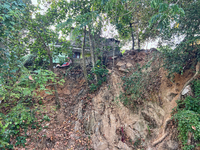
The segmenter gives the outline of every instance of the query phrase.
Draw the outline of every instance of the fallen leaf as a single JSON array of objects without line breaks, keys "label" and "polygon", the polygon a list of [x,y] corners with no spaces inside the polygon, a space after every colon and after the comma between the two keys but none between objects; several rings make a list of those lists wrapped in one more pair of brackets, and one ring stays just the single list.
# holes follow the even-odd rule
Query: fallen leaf
[{"label": "fallen leaf", "polygon": [[29,79],[33,81],[33,79],[31,75],[29,75]]},{"label": "fallen leaf", "polygon": [[196,130],[196,127],[194,126],[192,126],[192,129]]},{"label": "fallen leaf", "polygon": [[52,135],[50,139],[52,142],[53,138]]}]

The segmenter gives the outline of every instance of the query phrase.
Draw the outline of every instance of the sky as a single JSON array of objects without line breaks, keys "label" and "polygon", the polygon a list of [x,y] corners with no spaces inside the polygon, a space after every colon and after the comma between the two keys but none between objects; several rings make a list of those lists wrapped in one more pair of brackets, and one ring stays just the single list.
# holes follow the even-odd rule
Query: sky
[{"label": "sky", "polygon": [[37,0],[31,0],[32,2],[32,4],[37,5]]}]

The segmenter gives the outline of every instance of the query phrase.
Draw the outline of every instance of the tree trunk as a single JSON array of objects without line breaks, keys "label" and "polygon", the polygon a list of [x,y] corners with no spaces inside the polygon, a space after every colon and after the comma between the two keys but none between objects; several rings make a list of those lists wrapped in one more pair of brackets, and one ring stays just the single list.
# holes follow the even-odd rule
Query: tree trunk
[{"label": "tree trunk", "polygon": [[[91,34],[91,30],[89,25],[89,34],[90,48],[91,57],[93,68],[95,67],[95,62],[94,49],[93,36]],[[97,76],[95,73],[95,79],[97,83]]]},{"label": "tree trunk", "polygon": [[[55,82],[54,86],[55,94],[55,102],[57,106],[58,110],[60,108],[60,104],[57,90],[57,85]],[[50,62],[50,69],[53,73],[54,71],[53,66],[53,62],[52,57],[50,51],[50,50],[47,46],[46,48]]]},{"label": "tree trunk", "polygon": [[82,44],[82,50],[81,51],[82,55],[82,59],[83,67],[82,65],[83,69],[84,75],[86,81],[86,85],[88,86],[87,73],[86,66],[85,53],[85,45],[86,31],[86,27],[84,27],[83,39]]},{"label": "tree trunk", "polygon": [[137,32],[138,44],[138,49],[140,49],[140,43],[139,32],[139,28]]},{"label": "tree trunk", "polygon": [[138,49],[140,49],[140,40],[138,36]]},{"label": "tree trunk", "polygon": [[95,62],[94,53],[94,49],[93,38],[91,34],[91,30],[89,26],[89,35],[90,49],[91,57],[93,68],[95,67]]},{"label": "tree trunk", "polygon": [[134,37],[133,28],[131,22],[130,24],[131,33],[132,41],[132,50],[134,50],[134,44],[135,46]]},{"label": "tree trunk", "polygon": [[114,59],[115,53],[115,47],[113,45],[112,49],[113,47],[113,65],[112,70],[114,70],[114,61],[115,57]]}]

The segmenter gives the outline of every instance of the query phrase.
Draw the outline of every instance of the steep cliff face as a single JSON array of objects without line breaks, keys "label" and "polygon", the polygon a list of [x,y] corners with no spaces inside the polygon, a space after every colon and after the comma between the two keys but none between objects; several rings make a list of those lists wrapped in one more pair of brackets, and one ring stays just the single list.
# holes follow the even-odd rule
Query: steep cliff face
[{"label": "steep cliff face", "polygon": [[121,66],[127,66],[124,69],[128,68],[128,66],[135,66],[135,62],[143,64],[145,60],[146,54],[145,52],[141,52],[137,54],[137,59],[130,59],[136,54],[130,53],[124,58],[115,63],[119,65],[119,69],[116,68],[111,74],[108,83],[101,88],[93,99],[92,101],[93,109],[85,111],[84,118],[89,118],[84,121],[84,127],[87,133],[91,135],[92,140],[94,149],[100,150],[121,149],[134,149],[138,148],[149,149],[178,149],[179,146],[177,134],[177,131],[174,127],[174,122],[170,121],[172,109],[176,106],[176,101],[179,97],[179,95],[185,83],[195,74],[191,71],[186,71],[183,75],[175,74],[173,82],[166,77],[167,73],[162,67],[159,71],[160,81],[160,86],[159,91],[153,94],[150,101],[144,101],[143,105],[136,105],[134,109],[129,109],[122,104],[118,99],[120,92],[124,92],[119,83],[122,83],[121,78],[125,70],[120,70]]},{"label": "steep cliff face", "polygon": [[[154,137],[156,136],[149,128],[150,124],[153,128],[154,132],[157,131],[162,124],[165,115],[165,111],[157,104],[154,102],[147,102],[143,108],[139,106],[137,112],[131,110],[125,107],[120,101],[116,100],[116,97],[118,97],[120,92],[123,90],[119,87],[120,77],[114,73],[112,73],[109,82],[110,88],[106,85],[100,89],[98,93],[93,99],[92,104],[93,102],[93,110],[88,110],[85,114],[85,118],[90,118],[87,120],[85,120],[85,126],[86,132],[90,133],[92,138],[94,149],[102,150],[111,149],[134,149],[134,147],[140,147],[146,148],[151,140],[150,135]],[[136,145],[133,143],[139,143]]]}]

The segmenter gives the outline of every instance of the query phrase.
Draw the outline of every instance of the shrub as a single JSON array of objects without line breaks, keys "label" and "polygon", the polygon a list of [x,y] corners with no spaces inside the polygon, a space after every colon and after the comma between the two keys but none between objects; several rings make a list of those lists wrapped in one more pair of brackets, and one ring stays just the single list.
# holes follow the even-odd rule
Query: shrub
[{"label": "shrub", "polygon": [[[11,149],[14,145],[10,144],[10,139],[14,139],[15,141],[15,146],[17,146],[21,145],[25,146],[27,134],[26,136],[26,130],[30,127],[35,129],[39,127],[37,120],[35,117],[35,111],[32,107],[34,102],[34,100],[39,100],[39,103],[42,104],[41,97],[37,96],[37,92],[40,92],[40,90],[45,90],[43,91],[49,92],[50,91],[46,89],[46,85],[47,87],[50,80],[50,84],[55,84],[57,81],[55,75],[55,74],[50,71],[46,70],[40,70],[30,76],[30,73],[26,70],[22,70],[22,71],[20,75],[17,80],[8,80],[9,82],[0,87],[0,94],[2,98],[1,108],[5,109],[1,109],[0,118],[0,147],[3,149],[7,148]],[[43,120],[41,121],[47,121],[49,120],[48,116],[44,116]],[[61,84],[62,81],[58,82]],[[5,110],[7,111],[2,111]]]},{"label": "shrub", "polygon": [[[29,126],[31,126],[36,123],[36,119],[34,113],[34,111],[26,107],[22,104],[19,104],[13,108],[7,115],[5,115],[1,113],[0,116],[3,120],[3,124],[5,124],[3,128],[1,128],[1,134],[3,137],[2,141],[3,141],[4,144],[1,144],[0,148],[11,148],[14,146],[10,144],[9,145],[11,137],[12,138],[14,138],[16,142],[15,143],[16,146],[21,145],[25,146],[26,140],[26,132]],[[19,132],[22,131],[24,132]],[[2,124],[1,126],[3,126]]]},{"label": "shrub", "polygon": [[[133,106],[133,104],[140,104],[146,99],[150,100],[151,98],[151,93],[159,90],[160,82],[159,70],[160,66],[158,65],[152,65],[152,63],[157,63],[157,56],[155,52],[153,55],[153,56],[150,61],[149,61],[141,67],[140,64],[137,64],[133,69],[133,73],[129,76],[124,76],[121,78],[123,82],[122,85],[124,92],[121,92],[120,96],[119,97],[120,101],[122,101],[124,105],[129,106]],[[151,71],[146,71],[149,69]],[[152,67],[151,68],[151,69],[148,68]]]},{"label": "shrub", "polygon": [[[88,75],[88,79],[91,84],[90,83],[89,89],[90,87],[90,92],[93,92],[97,90],[102,84],[104,82],[107,80],[108,71],[104,65],[101,65],[101,62],[99,61],[98,60],[95,67],[91,69],[91,74]],[[95,78],[95,74],[97,78],[97,82],[95,83],[93,82]]]},{"label": "shrub", "polygon": [[184,150],[188,150],[192,149],[197,145],[189,145],[187,144],[188,138],[188,134],[189,132],[193,134],[194,140],[197,140],[195,141],[199,142],[200,136],[200,106],[200,94],[199,96],[200,90],[200,81],[198,80],[197,80],[193,82],[192,88],[194,92],[195,96],[193,97],[190,96],[186,97],[184,101],[180,101],[182,100],[177,101],[177,109],[176,107],[177,113],[173,115],[173,118],[178,121],[179,138],[182,143],[183,147]]}]

